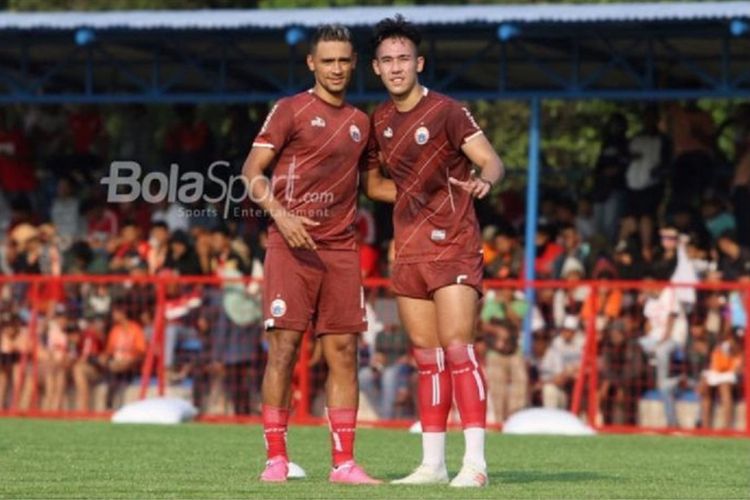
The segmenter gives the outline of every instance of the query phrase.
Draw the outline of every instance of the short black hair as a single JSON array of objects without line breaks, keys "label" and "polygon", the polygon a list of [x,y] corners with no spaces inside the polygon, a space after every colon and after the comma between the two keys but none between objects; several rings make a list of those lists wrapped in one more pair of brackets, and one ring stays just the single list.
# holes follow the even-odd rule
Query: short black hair
[{"label": "short black hair", "polygon": [[381,43],[385,40],[391,38],[405,38],[411,41],[418,50],[422,37],[417,27],[405,19],[400,13],[395,16],[396,17],[383,19],[376,24],[373,31],[372,41],[371,41],[373,56]]},{"label": "short black hair", "polygon": [[319,26],[311,38],[309,48],[310,54],[314,51],[318,43],[322,41],[330,41],[349,42],[353,47],[353,38],[350,30],[346,27],[337,23],[332,24],[324,24]]}]

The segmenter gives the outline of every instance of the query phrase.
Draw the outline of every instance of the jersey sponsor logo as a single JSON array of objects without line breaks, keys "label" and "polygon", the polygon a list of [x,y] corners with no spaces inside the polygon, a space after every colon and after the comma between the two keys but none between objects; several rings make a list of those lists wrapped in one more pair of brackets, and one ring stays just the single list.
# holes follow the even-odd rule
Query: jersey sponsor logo
[{"label": "jersey sponsor logo", "polygon": [[270,309],[272,316],[276,318],[284,316],[287,310],[287,305],[285,301],[281,298],[277,298],[271,302]]},{"label": "jersey sponsor logo", "polygon": [[317,116],[312,120],[311,121],[311,126],[316,127],[322,128],[326,127],[326,123],[324,119],[319,116]]},{"label": "jersey sponsor logo", "polygon": [[430,136],[429,131],[426,127],[422,126],[417,129],[414,136],[415,140],[418,145],[422,145],[426,144]]},{"label": "jersey sponsor logo", "polygon": [[434,229],[431,234],[431,240],[434,241],[444,241],[446,237],[446,231],[442,229]]},{"label": "jersey sponsor logo", "polygon": [[349,132],[351,139],[355,142],[359,143],[361,140],[361,133],[359,128],[354,124],[353,123],[350,127]]},{"label": "jersey sponsor logo", "polygon": [[273,318],[269,318],[264,321],[264,327],[267,331],[269,329],[273,329],[275,325],[275,321]]},{"label": "jersey sponsor logo", "polygon": [[457,276],[456,281],[457,284],[461,284],[466,280],[468,279],[468,275],[464,274],[462,274]]},{"label": "jersey sponsor logo", "polygon": [[383,135],[384,137],[389,139],[393,137],[393,131],[391,127],[388,127],[384,130]]}]

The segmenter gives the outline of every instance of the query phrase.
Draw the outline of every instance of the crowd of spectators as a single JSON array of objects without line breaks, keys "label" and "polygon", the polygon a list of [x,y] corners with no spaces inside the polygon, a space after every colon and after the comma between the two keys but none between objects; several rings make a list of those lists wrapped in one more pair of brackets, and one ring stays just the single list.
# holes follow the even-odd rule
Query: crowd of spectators
[{"label": "crowd of spectators", "polygon": [[[185,276],[261,277],[267,222],[261,217],[225,216],[224,200],[183,204],[171,201],[107,203],[107,187],[100,184],[113,160],[136,161],[146,172],[203,172],[215,160],[227,161],[223,179],[238,174],[265,108],[227,107],[218,119],[185,104],[159,112],[137,105],[105,111],[92,106],[30,108],[0,116],[0,275],[41,275],[50,278],[37,283],[6,281],[0,287],[0,408],[33,404],[35,393],[43,410],[116,408],[130,385],[136,384],[162,314],[165,347],[154,354],[163,360],[172,386],[188,381],[194,403],[203,411],[257,412],[259,383],[265,357],[258,285],[229,282],[211,284]],[[743,294],[737,291],[654,286],[636,289],[606,286],[612,280],[709,284],[726,281],[750,283],[750,105],[739,105],[729,122],[715,125],[709,113],[692,103],[643,108],[639,125],[616,113],[603,122],[600,152],[588,185],[543,191],[533,266],[538,279],[566,282],[564,286],[538,288],[532,304],[520,289],[490,281],[477,325],[493,411],[498,422],[527,405],[568,407],[581,364],[588,323],[596,322],[600,412],[603,423],[637,423],[639,398],[652,389],[662,398],[667,424],[676,425],[675,401],[688,391],[700,399],[699,425],[712,426],[715,401],[719,426],[732,426],[734,405],[740,396],[743,336],[748,323]],[[379,418],[414,417],[413,371],[406,334],[399,324],[393,300],[385,289],[372,288],[367,299],[371,327],[362,339],[360,380],[363,394]],[[523,278],[523,194],[503,189],[478,207],[483,228],[485,271],[488,281]],[[390,209],[363,202],[357,221],[363,277],[388,277],[390,255]],[[319,390],[325,368],[310,343],[314,390]],[[120,275],[120,279],[73,282],[59,280],[63,275]],[[719,151],[715,139],[727,129],[735,133],[731,153]],[[521,333],[528,318],[533,340],[524,357]],[[164,277],[163,298],[145,277]],[[30,361],[40,368],[36,387],[31,387]],[[106,386],[101,405],[94,402],[96,386]],[[580,282],[594,279],[596,288]]]}]

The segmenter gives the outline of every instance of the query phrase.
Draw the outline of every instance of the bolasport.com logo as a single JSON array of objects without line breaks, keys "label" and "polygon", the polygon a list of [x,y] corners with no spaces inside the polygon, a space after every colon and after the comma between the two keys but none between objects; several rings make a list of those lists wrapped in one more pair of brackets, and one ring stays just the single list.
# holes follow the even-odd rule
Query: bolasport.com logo
[{"label": "bolasport.com logo", "polygon": [[227,218],[266,215],[260,208],[247,208],[246,200],[258,205],[275,193],[277,198],[283,198],[287,207],[297,206],[292,213],[316,219],[329,216],[327,207],[335,201],[331,191],[316,192],[310,190],[296,196],[295,190],[299,175],[276,175],[270,180],[263,176],[248,180],[244,175],[231,175],[231,165],[225,161],[217,161],[210,164],[205,174],[193,171],[181,172],[178,164],[171,164],[168,172],[151,171],[144,175],[141,165],[134,161],[115,161],[110,164],[109,174],[100,181],[107,189],[107,203],[128,203],[141,199],[148,203],[160,204],[166,201],[171,204],[179,203],[182,216],[198,215],[190,207],[201,201],[211,208],[201,209],[203,214]]}]

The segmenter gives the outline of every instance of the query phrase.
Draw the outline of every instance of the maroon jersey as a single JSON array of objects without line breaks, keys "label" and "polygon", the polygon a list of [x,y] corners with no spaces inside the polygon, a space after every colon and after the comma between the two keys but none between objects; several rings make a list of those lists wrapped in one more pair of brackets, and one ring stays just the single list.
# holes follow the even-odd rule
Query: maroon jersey
[{"label": "maroon jersey", "polygon": [[[270,112],[252,147],[272,147],[277,153],[272,180],[273,195],[288,211],[311,219],[321,224],[306,229],[319,248],[333,250],[356,249],[354,221],[355,220],[360,158],[368,141],[370,125],[365,113],[348,104],[338,107],[325,102],[312,92],[308,91],[280,100]],[[274,223],[269,230],[269,246],[287,245]]]},{"label": "maroon jersey", "polygon": [[425,89],[425,94],[417,105],[409,112],[399,112],[391,101],[381,104],[372,115],[372,127],[367,156],[368,168],[377,168],[382,162],[397,186],[397,196],[394,208],[395,260],[399,263],[451,260],[479,254],[481,250],[481,239],[471,194],[449,183],[450,176],[464,181],[470,177],[471,163],[461,150],[462,145],[482,133],[468,109],[449,97]]}]

